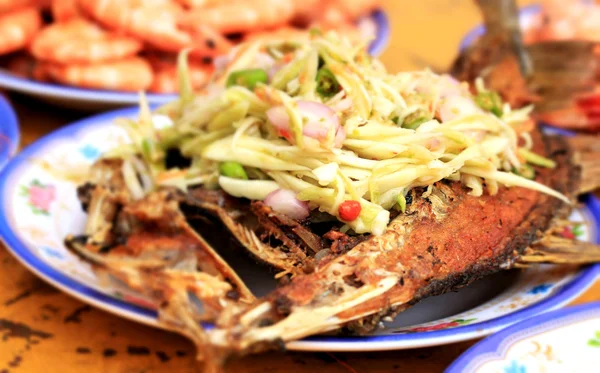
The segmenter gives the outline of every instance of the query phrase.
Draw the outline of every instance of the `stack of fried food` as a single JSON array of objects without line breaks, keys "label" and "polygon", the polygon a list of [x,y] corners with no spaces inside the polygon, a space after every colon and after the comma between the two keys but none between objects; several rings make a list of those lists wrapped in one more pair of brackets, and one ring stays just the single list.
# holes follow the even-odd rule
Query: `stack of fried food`
[{"label": "stack of fried food", "polygon": [[323,30],[335,29],[351,38],[369,38],[373,36],[359,26],[358,20],[379,6],[379,0],[235,0],[229,1],[207,0],[0,0],[0,55],[11,54],[5,64],[14,73],[39,80],[92,89],[131,91],[145,90],[157,93],[177,92],[176,54],[189,48],[189,65],[194,88],[199,89],[206,84],[213,70],[215,58],[226,55],[241,41],[258,38],[290,41],[307,39],[311,28],[316,27]]}]

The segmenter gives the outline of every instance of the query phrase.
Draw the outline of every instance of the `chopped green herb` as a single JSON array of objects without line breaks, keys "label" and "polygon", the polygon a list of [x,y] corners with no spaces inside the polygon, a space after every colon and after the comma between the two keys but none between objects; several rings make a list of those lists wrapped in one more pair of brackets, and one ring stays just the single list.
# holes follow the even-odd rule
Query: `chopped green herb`
[{"label": "chopped green herb", "polygon": [[319,28],[313,27],[309,30],[309,35],[312,37],[322,36],[323,34],[322,32]]},{"label": "chopped green herb", "polygon": [[535,179],[536,174],[535,169],[531,166],[527,164],[523,164],[520,169],[513,168],[512,171],[513,173],[521,176],[531,180]]},{"label": "chopped green herb", "polygon": [[424,117],[420,117],[407,123],[403,123],[402,127],[415,130],[422,124],[430,120],[429,118]]},{"label": "chopped green herb", "polygon": [[268,76],[266,71],[262,69],[246,69],[232,72],[229,76],[226,83],[226,87],[237,86],[242,86],[246,87],[252,91],[258,83],[268,83]]},{"label": "chopped green herb", "polygon": [[556,162],[550,159],[541,156],[525,149],[523,148],[518,150],[519,155],[523,157],[527,162],[531,164],[548,168],[552,168],[556,167]]},{"label": "chopped green herb", "polygon": [[489,91],[485,92],[479,92],[475,97],[476,104],[483,109],[492,113],[498,117],[501,117],[503,113],[502,107],[503,105],[501,97],[495,92]]},{"label": "chopped green herb", "polygon": [[[576,223],[578,224],[574,224],[571,231],[576,237],[580,237],[584,235],[585,234],[585,230],[583,224],[582,224]],[[597,335],[598,338],[600,338],[600,332],[598,332]]]},{"label": "chopped green herb", "polygon": [[248,177],[243,167],[240,163],[236,162],[224,162],[220,164],[219,169],[221,175],[232,178],[248,180]]},{"label": "chopped green herb", "polygon": [[317,92],[323,97],[332,97],[340,91],[341,87],[335,76],[328,68],[322,68],[318,70],[316,78],[317,84]]},{"label": "chopped green herb", "polygon": [[146,138],[142,140],[141,147],[142,153],[146,159],[151,159],[152,157],[152,145],[150,140]]},{"label": "chopped green herb", "polygon": [[407,202],[405,197],[403,193],[400,193],[397,198],[397,202],[399,206],[402,213],[405,213],[406,209]]},{"label": "chopped green herb", "polygon": [[319,55],[318,60],[318,70],[322,68],[325,64],[325,62],[323,58]]}]

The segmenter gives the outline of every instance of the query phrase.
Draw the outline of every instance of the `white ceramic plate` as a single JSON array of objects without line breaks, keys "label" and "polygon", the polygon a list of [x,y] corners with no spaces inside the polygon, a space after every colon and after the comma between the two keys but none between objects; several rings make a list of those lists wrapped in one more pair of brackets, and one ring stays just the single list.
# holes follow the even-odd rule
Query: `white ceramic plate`
[{"label": "white ceramic plate", "polygon": [[491,373],[500,372],[515,373],[538,372],[558,373],[565,372],[598,372],[600,364],[600,302],[596,302],[544,314],[514,325],[478,343],[462,355],[447,369],[446,373]]},{"label": "white ceramic plate", "polygon": [[[117,117],[135,117],[138,109],[125,109],[92,117],[58,130],[29,146],[11,161],[0,175],[0,196],[4,210],[0,212],[0,233],[7,246],[22,263],[39,276],[64,291],[95,306],[133,320],[157,326],[156,313],[146,307],[147,303],[137,295],[117,289],[102,288],[89,267],[65,249],[62,242],[66,234],[82,234],[85,218],[75,194],[75,187],[83,181],[86,169],[101,153],[127,140],[123,130],[111,123]],[[530,270],[504,272],[487,278],[457,292],[427,299],[400,315],[396,321],[374,335],[361,337],[343,337],[317,336],[288,344],[290,349],[304,350],[354,351],[401,349],[446,344],[485,336],[514,323],[564,305],[581,293],[600,275],[600,265],[577,270],[548,266],[540,266]],[[273,287],[272,276],[250,259],[238,258],[235,268],[257,294],[263,294]],[[582,239],[597,240],[596,228],[600,217],[600,203],[590,196],[583,200],[587,206],[573,214],[573,219],[583,222],[574,233]]]},{"label": "white ceramic plate", "polygon": [[[17,76],[6,70],[0,68],[0,88],[4,88],[31,96],[55,105],[69,108],[90,111],[97,111],[126,106],[136,105],[138,101],[138,93],[85,89],[50,83],[45,83]],[[372,55],[377,56],[381,54],[387,45],[390,31],[387,15],[381,10],[373,12],[366,20],[375,28],[375,38],[368,49]],[[147,98],[150,104],[163,104],[177,98],[172,94],[148,94]]]}]

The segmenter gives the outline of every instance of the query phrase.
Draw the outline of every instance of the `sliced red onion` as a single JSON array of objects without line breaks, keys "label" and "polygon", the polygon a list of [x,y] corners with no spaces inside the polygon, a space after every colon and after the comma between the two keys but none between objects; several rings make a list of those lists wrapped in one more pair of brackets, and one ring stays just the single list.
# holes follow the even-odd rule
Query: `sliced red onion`
[{"label": "sliced red onion", "polygon": [[264,202],[276,212],[286,215],[293,219],[300,220],[307,218],[310,214],[310,210],[307,202],[298,200],[296,197],[296,193],[291,190],[285,189],[277,189],[266,196]]},{"label": "sliced red onion", "polygon": [[269,120],[277,130],[279,136],[283,137],[291,143],[295,145],[295,138],[291,132],[288,115],[284,106],[278,106],[267,110],[266,115]]},{"label": "sliced red onion", "polygon": [[267,117],[274,127],[280,130],[290,131],[289,118],[287,114],[286,110],[284,106],[277,106],[269,109],[266,112]]},{"label": "sliced red onion", "polygon": [[426,76],[418,79],[414,90],[420,94],[429,95],[437,94],[439,91],[440,98],[444,98],[456,95],[461,95],[464,93],[464,89],[459,81],[448,75],[443,75],[436,81],[431,78],[432,77]]},{"label": "sliced red onion", "polygon": [[269,70],[274,65],[276,61],[269,54],[261,52],[256,55],[254,64],[252,65],[258,68],[261,68],[265,70]]},{"label": "sliced red onion", "polygon": [[430,150],[437,150],[441,144],[440,140],[437,138],[430,138],[426,143],[426,147]]},{"label": "sliced red onion", "polygon": [[[305,122],[303,129],[303,135],[322,141],[326,139],[328,134],[332,127],[335,128],[336,144],[339,147],[345,138],[345,132],[341,126],[336,112],[326,105],[317,102],[309,101],[298,101],[296,104]],[[269,120],[282,134],[290,133],[290,128],[289,118],[283,105],[269,109],[266,113]],[[292,143],[294,139],[288,138]]]},{"label": "sliced red onion", "polygon": [[335,136],[334,143],[334,147],[339,148],[341,148],[345,139],[346,139],[346,133],[344,128],[340,126]]},{"label": "sliced red onion", "polygon": [[351,108],[353,104],[352,100],[348,97],[346,97],[330,107],[336,112],[343,112]]},{"label": "sliced red onion", "polygon": [[214,58],[213,60],[213,64],[216,70],[216,71],[221,72],[219,71],[224,71],[227,67],[232,61],[232,56],[228,54],[226,55],[220,55]]},{"label": "sliced red onion", "polygon": [[264,68],[267,72],[268,77],[271,82],[273,78],[283,67],[287,66],[287,62],[280,60],[275,60],[273,59],[271,63],[268,65],[264,66]]},{"label": "sliced red onion", "polygon": [[452,77],[448,75],[442,75],[440,84],[442,85],[440,94],[441,98],[446,98],[450,96],[461,95],[463,94],[464,89],[459,81]]},{"label": "sliced red onion", "polygon": [[372,40],[376,38],[377,34],[377,26],[374,21],[372,17],[362,17],[358,22],[358,27],[360,34],[363,38],[363,40]]},{"label": "sliced red onion", "polygon": [[472,99],[466,97],[460,96],[450,96],[443,100],[442,101],[440,106],[438,109],[438,116],[442,123],[452,120],[459,117],[475,114],[481,112],[481,109],[474,103]]},{"label": "sliced red onion", "polygon": [[[331,108],[324,104],[312,101],[306,101],[302,100],[297,102],[298,108],[302,116],[308,120],[305,126],[305,130],[308,126],[312,130],[320,133],[324,139],[332,126],[336,127],[336,132],[340,125],[338,116]],[[312,137],[309,133],[308,136]]]},{"label": "sliced red onion", "polygon": [[280,64],[274,64],[274,65],[270,67],[267,71],[267,73],[269,81],[272,81],[274,76],[276,75],[279,70],[284,66]]}]

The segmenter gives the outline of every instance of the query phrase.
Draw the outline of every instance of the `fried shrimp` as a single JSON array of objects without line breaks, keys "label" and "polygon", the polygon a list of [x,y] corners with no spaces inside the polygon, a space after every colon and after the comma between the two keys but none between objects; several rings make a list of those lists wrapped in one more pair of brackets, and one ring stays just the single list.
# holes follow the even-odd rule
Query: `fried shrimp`
[{"label": "fried shrimp", "polygon": [[89,65],[65,65],[50,63],[43,63],[39,66],[47,76],[58,82],[84,88],[129,91],[133,91],[146,90],[152,83],[153,75],[151,67],[147,61],[139,57],[132,57],[121,60]]},{"label": "fried shrimp", "polygon": [[[271,31],[272,30],[260,31],[247,34],[244,39],[246,41],[253,41],[257,40],[277,42],[295,42],[297,43],[308,42],[310,38],[310,32],[304,29],[289,27],[284,27]],[[359,42],[368,41],[373,38],[372,33],[362,31],[362,29],[351,23],[339,23],[336,28],[339,32],[343,33],[346,38],[354,42]],[[326,24],[314,24],[313,27],[324,32],[330,31],[332,29]]]},{"label": "fried shrimp", "polygon": [[379,0],[329,0],[332,6],[340,10],[351,20],[356,20],[361,16],[367,14],[375,9],[380,5],[381,1]]},{"label": "fried shrimp", "polygon": [[217,5],[222,2],[220,1],[222,0],[178,0],[179,3],[184,6],[188,8],[195,8],[208,7],[212,6]]},{"label": "fried shrimp", "polygon": [[38,1],[36,0],[0,0],[0,13],[5,13],[21,9],[25,7],[32,6],[36,5]]},{"label": "fried shrimp", "polygon": [[[163,56],[150,56],[149,61],[154,72],[154,79],[149,91],[156,93],[174,93],[179,91],[179,84],[177,72],[177,68],[175,58],[171,58]],[[205,86],[209,80],[214,67],[211,63],[203,63],[198,61],[190,60],[188,65],[192,86],[196,91]]]},{"label": "fried shrimp", "polygon": [[55,22],[64,22],[82,16],[78,4],[78,0],[52,0],[50,7],[52,16]]},{"label": "fried shrimp", "polygon": [[0,15],[0,55],[10,53],[22,49],[28,45],[39,30],[42,22],[41,16],[39,11],[35,6],[30,6],[25,8]]},{"label": "fried shrimp", "polygon": [[212,58],[225,55],[232,49],[233,45],[231,41],[211,27],[204,25],[199,25],[190,30],[193,41],[190,52],[191,56],[198,58]]},{"label": "fried shrimp", "polygon": [[98,26],[83,19],[75,19],[70,21],[51,25],[42,30],[33,41],[30,50],[35,57],[41,60],[65,64],[76,63],[93,63],[120,59],[133,56],[139,52],[143,46],[141,42],[131,37],[119,35],[104,30]]},{"label": "fried shrimp", "polygon": [[[265,30],[246,34],[243,41],[257,41],[257,40],[277,43],[280,42],[294,42],[299,43],[308,42],[310,39],[310,32],[304,29],[292,27],[282,27],[275,30]],[[338,24],[336,29],[344,34],[345,37],[352,41],[357,42],[367,41],[372,37],[372,33],[363,33],[362,30],[351,23],[345,24]],[[313,26],[318,29],[325,32],[331,29],[325,25],[319,24],[314,24]]]},{"label": "fried shrimp", "polygon": [[179,4],[169,0],[93,0],[79,0],[80,7],[87,13],[102,24],[112,29],[125,32],[136,37],[161,50],[173,52],[177,52],[186,47],[191,46],[192,38],[190,34],[179,27],[177,21],[184,9]]},{"label": "fried shrimp", "polygon": [[316,24],[325,29],[335,29],[339,30],[343,29],[345,25],[354,23],[356,20],[372,11],[380,5],[380,0],[326,0],[322,1],[306,0],[295,0],[296,12],[295,21],[301,24]]},{"label": "fried shrimp", "polygon": [[244,37],[244,41],[253,41],[257,40],[266,41],[272,41],[276,42],[280,41],[301,42],[308,42],[310,38],[310,33],[303,29],[291,27],[283,27],[276,30],[259,31],[251,33],[246,34]]},{"label": "fried shrimp", "polygon": [[8,60],[6,64],[6,68],[15,75],[25,78],[29,78],[33,77],[36,65],[36,60],[29,55],[23,54],[19,54],[12,57]]},{"label": "fried shrimp", "polygon": [[296,8],[294,2],[286,0],[255,0],[251,2],[237,0],[206,8],[202,8],[190,11],[182,16],[182,23],[188,26],[199,25],[207,25],[223,33],[249,32],[253,30],[271,28],[284,25],[293,19]]}]

